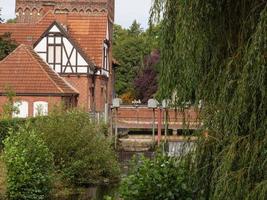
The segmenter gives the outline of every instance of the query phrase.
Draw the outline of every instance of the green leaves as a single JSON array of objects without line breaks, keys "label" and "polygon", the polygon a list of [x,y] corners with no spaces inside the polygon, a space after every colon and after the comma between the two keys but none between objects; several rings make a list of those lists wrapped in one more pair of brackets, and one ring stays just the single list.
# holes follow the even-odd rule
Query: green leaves
[{"label": "green leaves", "polygon": [[161,56],[160,89],[159,93],[162,98],[171,97],[175,100],[176,105],[180,106],[185,101],[196,101],[203,100],[205,106],[202,111],[201,116],[204,126],[203,128],[209,132],[209,137],[199,141],[195,157],[195,169],[198,170],[194,178],[196,183],[197,198],[214,199],[266,199],[266,157],[267,138],[266,132],[267,122],[267,98],[266,94],[267,82],[267,61],[266,57],[267,47],[267,5],[265,1],[257,0],[237,0],[233,1],[220,0],[216,1],[208,0],[155,0],[152,16],[163,16],[161,35]]},{"label": "green leaves", "polygon": [[17,47],[17,43],[12,39],[11,40],[11,35],[10,33],[6,33],[2,35],[0,35],[0,60],[2,60],[3,59]]},{"label": "green leaves", "polygon": [[115,74],[116,72],[116,78],[115,87],[117,95],[121,95],[128,92],[133,90],[134,86],[134,80],[137,75],[144,67],[144,56],[149,55],[153,49],[158,48],[158,27],[151,28],[151,30],[143,31],[139,24],[135,20],[132,25],[129,29],[124,29],[118,25],[114,25],[113,48],[113,54],[114,58],[118,61],[120,65],[116,69]]},{"label": "green leaves", "polygon": [[53,168],[53,157],[44,142],[35,130],[30,130],[26,128],[21,128],[16,132],[11,132],[9,137],[5,139],[4,144],[5,144],[4,157],[5,162],[7,169],[7,195],[9,199],[18,200],[16,199],[26,200],[30,199],[37,200],[41,200],[48,199],[52,186],[52,176],[51,176]]},{"label": "green leaves", "polygon": [[38,118],[31,126],[38,129],[42,134],[41,136],[54,156],[54,162],[57,170],[62,173],[63,178],[63,182],[67,182],[76,185],[80,185],[101,184],[105,182],[105,180],[109,180],[110,182],[118,180],[120,171],[115,152],[112,148],[111,143],[106,136],[106,126],[102,125],[94,124],[87,113],[75,110],[59,114],[56,113],[44,118]]},{"label": "green leaves", "polygon": [[160,200],[167,199],[165,200],[188,199],[193,199],[193,191],[191,190],[190,179],[190,175],[187,170],[187,164],[181,159],[165,156],[159,153],[154,159],[150,160],[143,157],[141,160],[135,160],[133,163],[133,168],[129,176],[125,178],[122,182],[121,189],[121,197],[125,200],[148,200],[146,199]]}]

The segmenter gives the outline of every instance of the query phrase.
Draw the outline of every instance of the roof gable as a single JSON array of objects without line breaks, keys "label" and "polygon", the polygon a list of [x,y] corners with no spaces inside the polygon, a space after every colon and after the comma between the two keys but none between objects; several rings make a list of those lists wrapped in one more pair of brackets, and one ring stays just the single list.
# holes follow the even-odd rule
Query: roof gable
[{"label": "roof gable", "polygon": [[90,60],[88,56],[70,36],[62,25],[56,21],[54,21],[34,44],[34,50],[58,73],[80,73],[93,74],[95,66],[95,64]]},{"label": "roof gable", "polygon": [[56,95],[63,96],[74,95],[78,95],[78,91],[62,78],[47,65],[33,50],[33,49],[25,45],[20,45],[19,47],[3,60],[0,63],[0,94],[4,94],[6,86],[10,86],[18,95],[25,95],[29,94],[36,95],[40,94],[45,95]]},{"label": "roof gable", "polygon": [[107,34],[107,25],[109,21],[106,13],[101,13],[86,15],[82,15],[73,13],[63,14],[55,14],[50,11],[41,19],[37,23],[33,24],[20,23],[12,24],[0,24],[0,34],[7,32],[12,33],[12,38],[16,40],[20,44],[33,45],[42,35],[53,22],[57,21],[67,26],[68,28],[68,34],[71,38],[83,51],[92,62],[96,64],[98,67],[102,66],[103,43],[106,38]]}]

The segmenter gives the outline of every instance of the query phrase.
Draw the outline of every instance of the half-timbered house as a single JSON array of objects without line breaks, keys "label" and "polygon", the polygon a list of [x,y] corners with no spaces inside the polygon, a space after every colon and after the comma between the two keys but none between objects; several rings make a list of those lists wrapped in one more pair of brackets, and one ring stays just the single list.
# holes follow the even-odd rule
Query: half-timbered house
[{"label": "half-timbered house", "polygon": [[[113,86],[112,47],[112,35],[114,15],[114,0],[78,0],[74,1],[70,0],[16,0],[16,7],[17,23],[13,24],[0,24],[0,35],[10,31],[11,37],[19,44],[18,48],[0,63],[0,110],[6,99],[6,86],[13,88],[19,97],[20,101],[21,113],[20,117],[31,116],[35,115],[37,107],[43,107],[44,113],[47,113],[54,103],[59,101],[69,105],[82,107],[88,111],[103,112],[106,104],[111,102],[113,91]],[[43,91],[40,89],[48,86],[42,81],[45,77],[52,81],[59,91],[63,84],[71,93]],[[33,68],[37,68],[46,73],[30,73]],[[28,57],[27,61],[21,58],[22,50]],[[60,82],[55,82],[50,76],[56,77]],[[30,88],[36,88],[32,92]],[[17,71],[23,73],[18,75]],[[24,87],[24,91],[19,89]],[[50,69],[48,74],[47,68]]]}]

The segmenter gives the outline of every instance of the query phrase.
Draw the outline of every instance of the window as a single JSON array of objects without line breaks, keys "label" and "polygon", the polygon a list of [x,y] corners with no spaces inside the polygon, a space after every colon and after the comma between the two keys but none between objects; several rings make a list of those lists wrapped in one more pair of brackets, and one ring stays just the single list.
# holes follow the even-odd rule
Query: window
[{"label": "window", "polygon": [[53,46],[49,46],[48,49],[48,63],[54,63],[54,47]]},{"label": "window", "polygon": [[18,101],[19,102],[15,102],[13,105],[15,109],[15,111],[14,111],[12,116],[15,117],[20,118],[24,118],[28,117],[28,102],[24,101]]},{"label": "window", "polygon": [[55,49],[55,60],[56,64],[61,64],[61,46],[56,46]]},{"label": "window", "polygon": [[43,101],[37,101],[39,102],[34,102],[33,109],[33,115],[34,117],[39,116],[44,116],[48,115],[48,103]]},{"label": "window", "polygon": [[103,68],[108,71],[109,71],[109,67],[108,54],[108,49],[109,51],[108,46],[107,44],[104,44],[103,51]]}]

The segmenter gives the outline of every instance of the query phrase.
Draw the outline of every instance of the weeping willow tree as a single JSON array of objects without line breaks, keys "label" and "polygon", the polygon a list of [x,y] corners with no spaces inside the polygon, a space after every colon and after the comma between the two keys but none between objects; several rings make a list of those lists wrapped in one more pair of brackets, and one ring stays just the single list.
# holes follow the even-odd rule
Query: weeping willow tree
[{"label": "weeping willow tree", "polygon": [[209,134],[208,138],[202,138],[196,150],[196,154],[189,170],[194,174],[193,183],[196,194],[196,199],[253,199],[267,200],[267,194],[267,68],[267,0],[154,0],[151,18],[154,23],[158,20],[162,20],[161,41],[161,72],[159,97],[164,98],[174,98],[177,106],[186,101],[197,102],[201,99],[204,103],[204,107],[201,113],[201,119],[204,124],[203,129],[207,130]]}]

